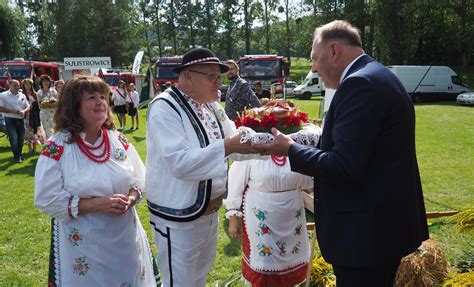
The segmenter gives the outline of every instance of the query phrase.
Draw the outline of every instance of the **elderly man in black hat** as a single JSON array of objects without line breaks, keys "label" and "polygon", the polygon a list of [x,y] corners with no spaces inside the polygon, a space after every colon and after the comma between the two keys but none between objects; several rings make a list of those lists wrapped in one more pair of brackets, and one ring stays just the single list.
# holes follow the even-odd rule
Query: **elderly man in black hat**
[{"label": "elderly man in black hat", "polygon": [[147,119],[147,157],[146,190],[151,223],[155,236],[155,240],[158,250],[158,264],[163,276],[164,286],[205,286],[207,274],[210,270],[216,257],[218,217],[218,210],[226,193],[227,169],[226,157],[233,153],[254,153],[249,144],[240,144],[240,134],[236,132],[232,134],[232,125],[221,106],[214,103],[218,98],[218,90],[222,83],[222,73],[227,72],[228,67],[222,63],[211,50],[203,48],[195,48],[184,54],[182,64],[173,70],[179,74],[179,81],[176,87],[170,87],[153,100],[148,110]]}]

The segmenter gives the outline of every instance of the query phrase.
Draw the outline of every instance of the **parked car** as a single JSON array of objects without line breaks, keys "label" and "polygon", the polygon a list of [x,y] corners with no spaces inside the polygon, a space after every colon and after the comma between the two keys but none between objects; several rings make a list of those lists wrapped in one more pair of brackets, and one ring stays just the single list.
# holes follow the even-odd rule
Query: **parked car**
[{"label": "parked car", "polygon": [[457,96],[456,103],[462,105],[474,105],[474,92],[464,92],[466,93],[462,93]]},{"label": "parked car", "polygon": [[294,89],[297,85],[297,83],[293,81],[286,81],[285,86],[286,97],[293,96],[294,96],[294,91],[293,91]]}]

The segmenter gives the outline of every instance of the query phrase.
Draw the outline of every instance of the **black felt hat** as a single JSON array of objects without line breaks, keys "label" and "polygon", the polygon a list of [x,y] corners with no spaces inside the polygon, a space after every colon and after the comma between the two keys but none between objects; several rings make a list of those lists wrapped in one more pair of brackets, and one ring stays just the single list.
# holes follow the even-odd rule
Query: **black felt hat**
[{"label": "black felt hat", "polygon": [[188,67],[193,65],[214,64],[219,65],[220,71],[221,73],[225,73],[229,70],[228,66],[222,63],[212,51],[206,48],[193,48],[185,53],[183,56],[181,65],[175,67],[171,70],[177,74],[178,74],[184,69]]}]

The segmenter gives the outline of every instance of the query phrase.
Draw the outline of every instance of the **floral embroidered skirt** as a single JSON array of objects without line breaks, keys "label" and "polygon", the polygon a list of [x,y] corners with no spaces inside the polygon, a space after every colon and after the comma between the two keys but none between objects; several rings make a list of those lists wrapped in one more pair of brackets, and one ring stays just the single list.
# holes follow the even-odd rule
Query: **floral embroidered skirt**
[{"label": "floral embroidered skirt", "polygon": [[309,242],[306,229],[306,224],[303,200],[300,193],[296,191],[291,191],[275,193],[264,193],[253,191],[247,191],[244,200],[244,213],[242,233],[242,249],[243,253],[242,264],[242,273],[244,278],[254,286],[292,286],[302,283],[305,279],[309,254]]},{"label": "floral embroidered skirt", "polygon": [[49,267],[48,286],[117,286],[126,287],[135,286],[139,287],[160,286],[161,281],[144,231],[134,209],[119,217],[100,214],[87,214],[63,224],[54,218],[52,220],[50,261]]},{"label": "floral embroidered skirt", "polygon": [[37,131],[35,134],[33,128],[29,125],[28,115],[25,119],[25,141],[29,144],[44,144],[46,141],[46,136],[42,126],[37,127]]},{"label": "floral embroidered skirt", "polygon": [[56,108],[42,108],[40,112],[41,124],[46,135],[46,138],[49,138],[53,133],[53,119]]}]

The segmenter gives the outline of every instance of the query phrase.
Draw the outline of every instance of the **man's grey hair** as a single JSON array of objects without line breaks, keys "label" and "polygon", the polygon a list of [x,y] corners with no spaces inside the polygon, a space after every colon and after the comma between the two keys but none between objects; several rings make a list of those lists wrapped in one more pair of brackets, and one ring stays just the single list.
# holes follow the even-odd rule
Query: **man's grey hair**
[{"label": "man's grey hair", "polygon": [[333,40],[338,40],[350,45],[362,48],[362,43],[359,30],[351,25],[349,22],[341,20],[336,20],[329,23],[319,27],[315,29],[314,35],[314,39],[315,43],[326,43]]}]

